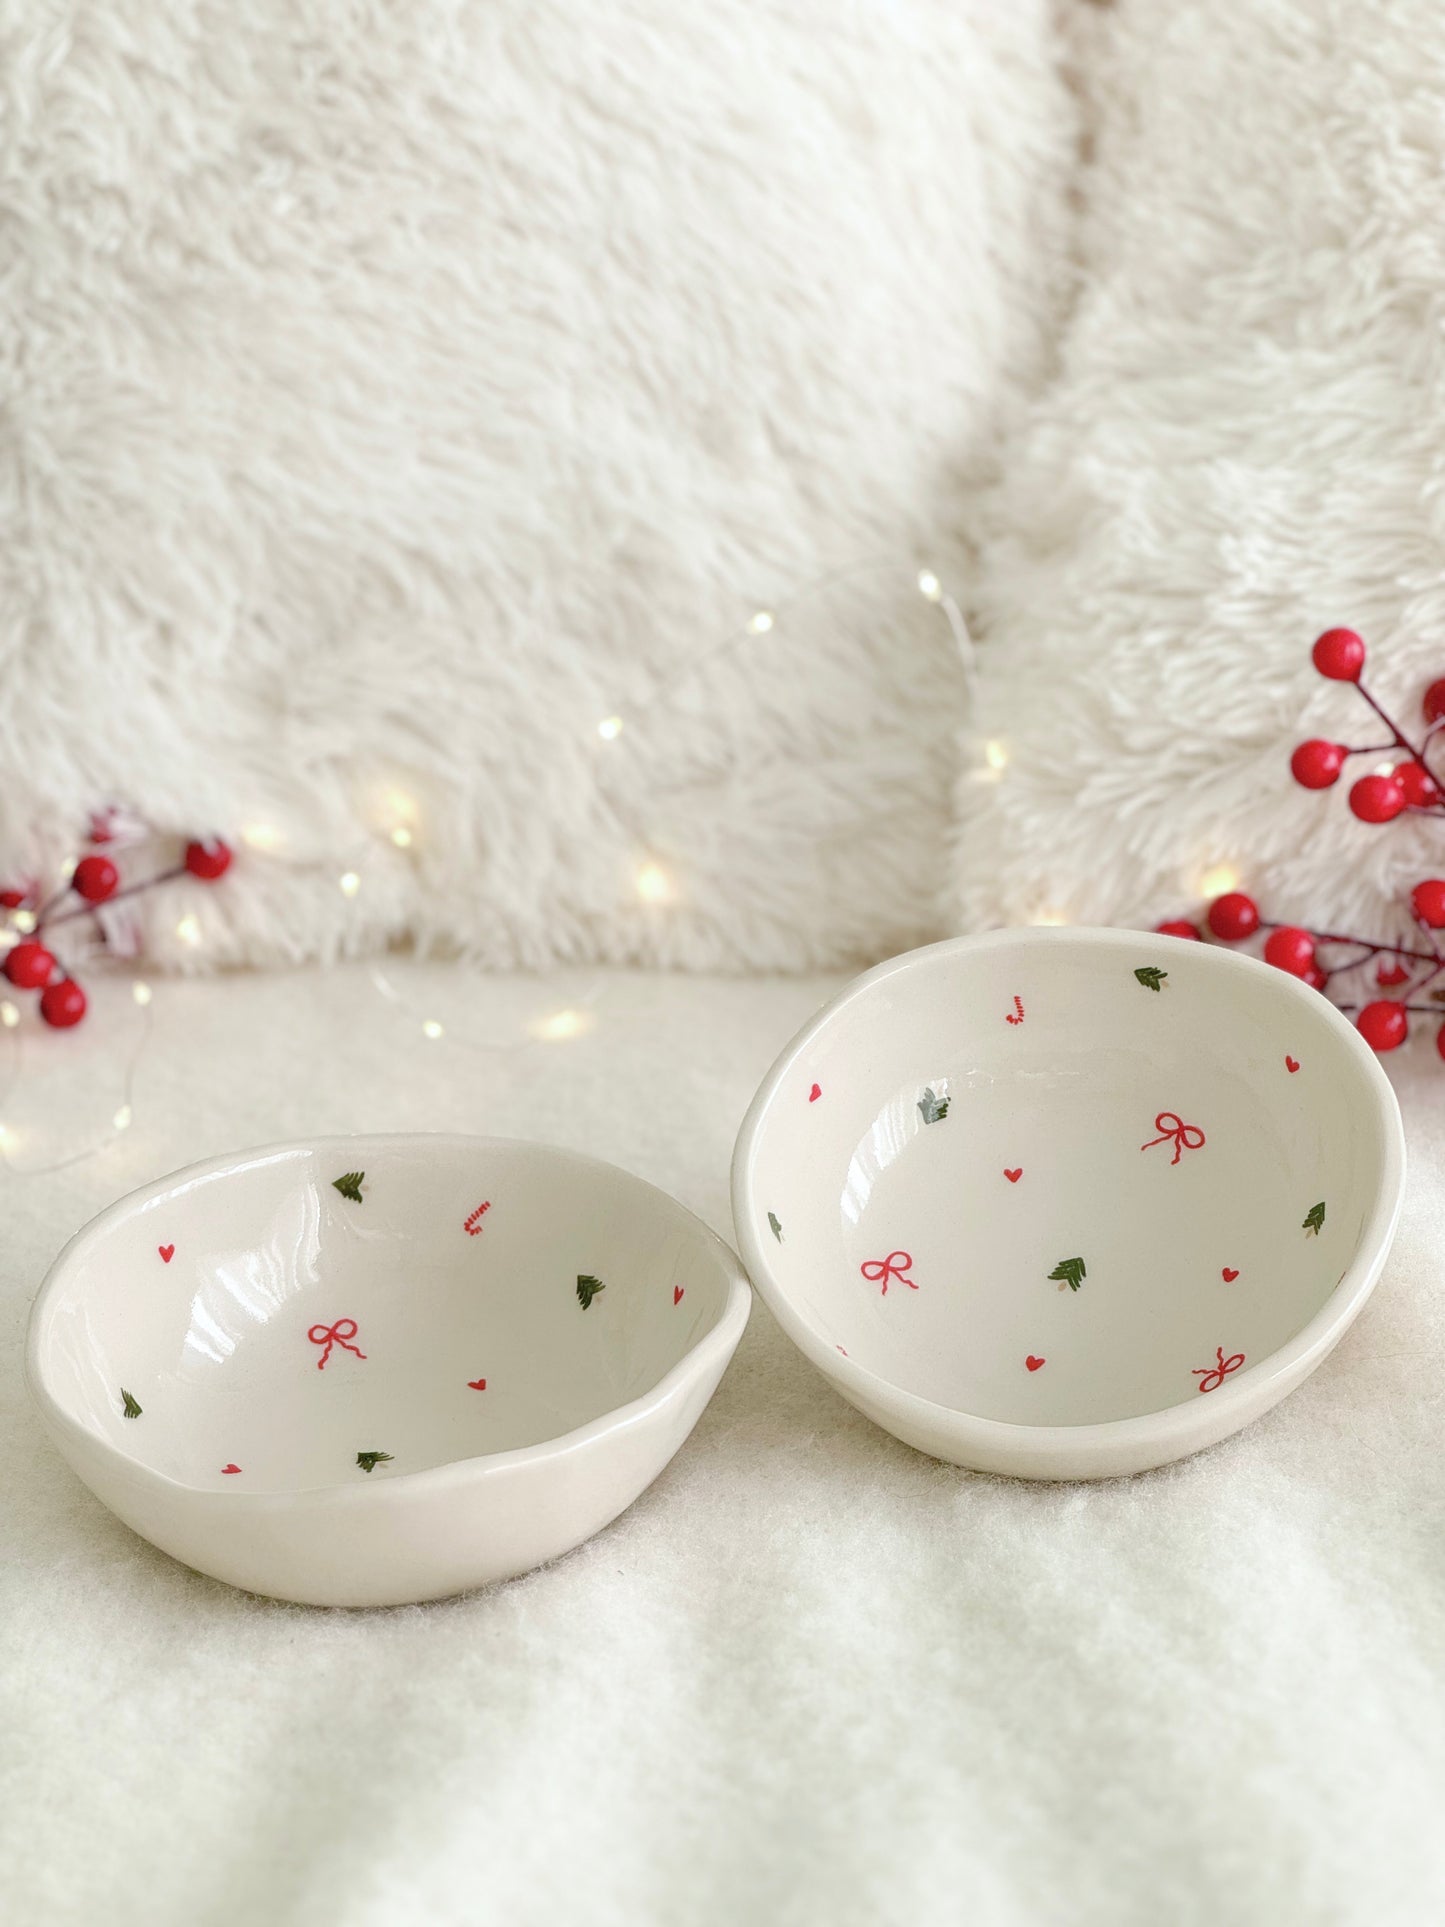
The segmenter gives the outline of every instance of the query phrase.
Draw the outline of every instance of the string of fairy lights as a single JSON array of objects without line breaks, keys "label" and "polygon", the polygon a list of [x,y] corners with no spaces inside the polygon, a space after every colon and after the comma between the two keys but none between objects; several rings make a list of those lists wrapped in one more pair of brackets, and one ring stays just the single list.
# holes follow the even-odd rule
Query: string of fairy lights
[{"label": "string of fairy lights", "polygon": [[[641,697],[579,726],[601,754],[613,754],[641,733],[639,726],[703,671],[741,649],[775,644],[789,635],[795,613],[817,595],[870,575],[937,610],[962,673],[965,700],[974,694],[978,659],[959,603],[934,570],[923,566],[903,578],[896,564],[865,561],[807,584],[778,607],[757,607],[744,621],[658,679]],[[137,1123],[136,1085],[142,1061],[154,1037],[152,1006],[156,992],[147,977],[135,975],[128,988],[137,1023],[113,1064],[110,1090],[98,1129],[82,1144],[66,1143],[55,1156],[31,1157],[26,1128],[8,1114],[27,1063],[27,1028],[17,1001],[0,996],[0,1165],[13,1175],[38,1175],[59,1170],[104,1151]],[[497,1062],[581,1038],[595,1027],[606,992],[601,978],[587,982],[570,998],[530,1020],[521,1035],[497,1039],[459,1025],[416,1001],[380,963],[370,963],[366,972],[376,994],[423,1043],[471,1050]],[[385,782],[372,802],[370,832],[341,860],[333,885],[349,904],[364,898],[369,858],[378,841],[403,854],[420,855],[425,845],[424,811],[405,779]],[[644,846],[638,850],[630,882],[639,902],[661,911],[678,902],[683,894],[675,868]],[[280,826],[258,819],[242,825],[240,842],[261,857],[284,855],[289,838]],[[0,912],[0,948],[30,935],[36,928],[35,910],[22,905]],[[172,926],[176,940],[192,951],[205,947],[206,927],[194,911],[185,910]],[[998,781],[1008,765],[1006,746],[986,743],[978,780]],[[28,1042],[37,1059],[55,1041],[31,1033]]]}]

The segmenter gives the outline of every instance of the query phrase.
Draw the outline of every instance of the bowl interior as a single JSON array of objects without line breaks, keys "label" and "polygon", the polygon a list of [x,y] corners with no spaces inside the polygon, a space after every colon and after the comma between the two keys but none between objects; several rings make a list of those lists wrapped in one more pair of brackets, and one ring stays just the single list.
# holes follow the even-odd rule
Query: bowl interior
[{"label": "bowl interior", "polygon": [[341,1140],[250,1154],[168,1180],[113,1207],[61,1257],[41,1301],[31,1352],[32,1372],[63,1414],[129,1457],[189,1486],[251,1492],[292,1490],[390,1477],[556,1438],[648,1393],[723,1316],[736,1270],[728,1250],[677,1203],[630,1174],[563,1151],[501,1140],[425,1138]]},{"label": "bowl interior", "polygon": [[740,1155],[752,1249],[775,1302],[830,1355],[836,1350],[899,1388],[960,1412],[1024,1425],[1075,1425],[1151,1413],[1213,1391],[1299,1334],[1343,1279],[1386,1184],[1388,1092],[1364,1046],[1321,998],[1264,966],[1198,945],[1127,933],[1027,933],[923,951],[860,982],[785,1057],[762,1093]]}]

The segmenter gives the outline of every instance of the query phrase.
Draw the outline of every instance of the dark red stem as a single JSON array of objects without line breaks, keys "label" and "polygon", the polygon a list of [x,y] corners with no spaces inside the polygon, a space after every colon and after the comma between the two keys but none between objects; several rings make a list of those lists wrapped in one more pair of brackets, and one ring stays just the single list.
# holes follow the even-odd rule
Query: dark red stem
[{"label": "dark red stem", "polygon": [[116,891],[102,902],[86,904],[49,919],[44,911],[37,917],[36,934],[48,923],[58,925],[86,916],[93,915],[115,903],[187,874],[186,864],[182,864]]}]

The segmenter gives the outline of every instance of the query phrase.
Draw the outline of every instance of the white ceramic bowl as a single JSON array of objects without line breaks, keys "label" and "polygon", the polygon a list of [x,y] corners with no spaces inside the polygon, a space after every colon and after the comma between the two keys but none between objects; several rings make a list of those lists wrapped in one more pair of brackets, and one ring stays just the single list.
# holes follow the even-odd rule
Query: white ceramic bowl
[{"label": "white ceramic bowl", "polygon": [[618,1515],[656,1478],[691,1431],[731,1357],[747,1320],[751,1296],[733,1252],[672,1198],[624,1171],[566,1151],[503,1139],[414,1136],[327,1139],[248,1152],[193,1167],[134,1193],[103,1212],[63,1250],[41,1288],[30,1321],[26,1375],[57,1446],[92,1490],[136,1531],[187,1565],[246,1589],[306,1603],[368,1607],[437,1598],[522,1572],[577,1545]]},{"label": "white ceramic bowl", "polygon": [[759,1090],[738,1137],[733,1169],[734,1220],[748,1271],[784,1330],[850,1401],[905,1442],[965,1466],[1028,1477],[1096,1477],[1144,1470],[1216,1442],[1278,1402],[1322,1360],[1356,1316],[1383,1268],[1405,1183],[1403,1137],[1395,1096],[1377,1060],[1352,1027],[1319,993],[1256,961],[1207,945],[1123,931],[1028,929],[943,943],[899,957],[862,976],[823,1010],[784,1051]]}]

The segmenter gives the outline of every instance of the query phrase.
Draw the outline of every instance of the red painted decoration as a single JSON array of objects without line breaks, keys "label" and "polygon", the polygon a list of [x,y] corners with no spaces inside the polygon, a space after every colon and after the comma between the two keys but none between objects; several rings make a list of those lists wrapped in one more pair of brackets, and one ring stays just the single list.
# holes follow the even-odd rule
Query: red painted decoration
[{"label": "red painted decoration", "polygon": [[1258,929],[1260,920],[1258,908],[1250,897],[1240,892],[1229,892],[1215,899],[1209,907],[1207,915],[1208,924],[1214,935],[1225,941],[1238,941],[1250,936]]},{"label": "red painted decoration", "polygon": [[1356,1021],[1358,1029],[1369,1045],[1379,1054],[1395,1049],[1404,1042],[1408,1034],[1408,1015],[1401,1004],[1392,1000],[1379,1000],[1366,1005],[1359,1013]]},{"label": "red painted decoration", "polygon": [[1347,751],[1344,746],[1322,739],[1311,739],[1298,745],[1292,754],[1290,764],[1291,772],[1296,782],[1307,789],[1320,790],[1330,787],[1337,781],[1346,760]]},{"label": "red painted decoration", "polygon": [[1357,633],[1344,627],[1325,631],[1313,644],[1312,659],[1316,670],[1327,679],[1356,682],[1360,679],[1366,657],[1365,643]]},{"label": "red painted decoration", "polygon": [[186,870],[201,880],[214,881],[225,873],[232,861],[232,853],[228,845],[218,838],[204,841],[193,841],[187,844],[184,854],[184,863]]},{"label": "red painted decoration", "polygon": [[227,1464],[221,1468],[223,1474],[239,1474],[243,1469],[233,1462]]},{"label": "red painted decoration", "polygon": [[[1445,879],[1428,879],[1416,885],[1411,894],[1411,903],[1416,916],[1433,930],[1445,927]],[[1407,973],[1402,972],[1398,981],[1403,981]],[[1385,982],[1382,975],[1378,981]]]},{"label": "red painted decoration", "polygon": [[1234,1354],[1226,1361],[1221,1347],[1216,1348],[1217,1365],[1213,1368],[1196,1368],[1191,1374],[1202,1379],[1198,1389],[1202,1393],[1211,1391],[1223,1383],[1226,1376],[1242,1367],[1245,1362],[1245,1354]]},{"label": "red painted decoration", "polygon": [[484,1377],[474,1381],[467,1381],[469,1389],[485,1390],[487,1386],[487,1379]]},{"label": "red painted decoration", "polygon": [[97,903],[103,902],[113,895],[119,885],[119,872],[114,862],[108,856],[88,855],[78,861],[72,874],[72,886],[76,893],[88,902]]},{"label": "red painted decoration", "polygon": [[816,1102],[821,1096],[821,1087],[816,1082],[812,1084],[809,1095],[809,1103]]},{"label": "red painted decoration", "polygon": [[329,1327],[318,1324],[311,1327],[308,1332],[308,1341],[325,1348],[317,1367],[318,1371],[323,1369],[335,1344],[364,1359],[367,1355],[349,1341],[357,1336],[357,1324],[349,1318],[341,1320]]},{"label": "red painted decoration", "polygon": [[66,978],[47,986],[41,993],[39,1007],[42,1020],[52,1028],[69,1028],[81,1021],[87,1010],[87,998],[80,984],[73,979]]},{"label": "red painted decoration", "polygon": [[1010,1183],[1017,1183],[1021,1178],[1023,1174],[1023,1167],[1012,1168],[1005,1168],[1003,1174]]},{"label": "red painted decoration", "polygon": [[1173,936],[1181,939],[1199,941],[1201,933],[1195,923],[1182,919],[1175,919],[1162,922],[1156,926],[1156,933]]},{"label": "red painted decoration", "polygon": [[1185,1149],[1202,1148],[1206,1142],[1205,1133],[1197,1127],[1185,1124],[1175,1113],[1164,1111],[1156,1116],[1154,1127],[1161,1135],[1141,1146],[1141,1151],[1172,1140],[1174,1144],[1174,1154],[1170,1165],[1177,1165]]},{"label": "red painted decoration", "polygon": [[1006,1021],[1011,1025],[1019,1025],[1024,1021],[1025,1015],[1024,1007],[1020,998],[1016,994],[1013,999],[1014,1010],[1015,1014],[1007,1014]]},{"label": "red painted decoration", "polygon": [[173,1258],[176,1246],[173,1243],[156,1247],[159,1255],[164,1263],[169,1264]]},{"label": "red painted decoration", "polygon": [[1371,823],[1383,823],[1393,820],[1407,807],[1404,788],[1393,774],[1388,775],[1374,774],[1359,779],[1351,788],[1348,801],[1350,809],[1360,820]]},{"label": "red painted decoration", "polygon": [[680,1302],[684,1295],[685,1288],[681,1286],[675,1286],[673,1293],[673,1302],[675,1307]]},{"label": "red painted decoration", "polygon": [[482,1228],[480,1220],[491,1207],[490,1200],[479,1205],[464,1221],[464,1228],[469,1236],[479,1236]]},{"label": "red painted decoration", "polygon": [[860,1267],[861,1275],[870,1282],[880,1282],[882,1288],[881,1295],[887,1295],[889,1278],[894,1278],[904,1283],[911,1289],[917,1290],[918,1286],[907,1275],[913,1261],[909,1253],[900,1250],[890,1253],[886,1259],[875,1261],[864,1261]]},{"label": "red painted decoration", "polygon": [[1231,1268],[1226,1266],[1222,1268],[1221,1276],[1225,1283],[1231,1283],[1235,1281],[1240,1274],[1237,1268]]},{"label": "red painted decoration", "polygon": [[1046,1358],[1030,1354],[1026,1356],[1025,1362],[1027,1370],[1032,1373],[1040,1369],[1046,1362]]},{"label": "red painted decoration", "polygon": [[1291,1074],[1296,1073],[1300,1067],[1300,1063],[1291,1056],[1287,1054],[1285,1060],[1287,1071]]},{"label": "red painted decoration", "polygon": [[1290,974],[1303,977],[1314,965],[1316,947],[1314,937],[1305,929],[1287,925],[1272,932],[1265,943],[1264,954],[1266,961]]},{"label": "red painted decoration", "polygon": [[3,968],[5,975],[11,983],[21,988],[40,988],[48,984],[55,967],[55,957],[45,946],[34,940],[25,940],[16,944],[5,957]]}]

